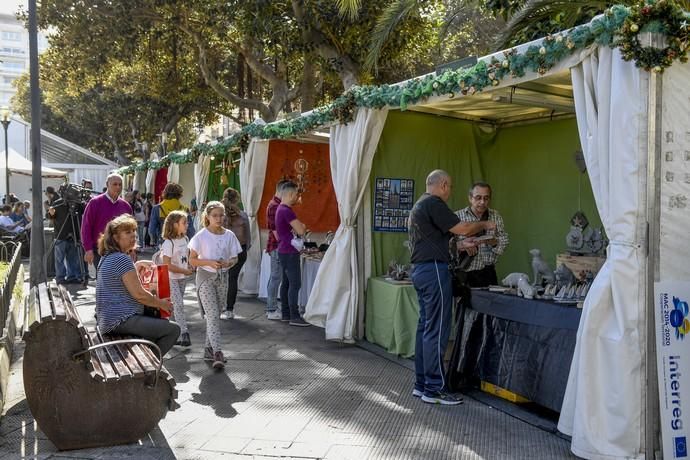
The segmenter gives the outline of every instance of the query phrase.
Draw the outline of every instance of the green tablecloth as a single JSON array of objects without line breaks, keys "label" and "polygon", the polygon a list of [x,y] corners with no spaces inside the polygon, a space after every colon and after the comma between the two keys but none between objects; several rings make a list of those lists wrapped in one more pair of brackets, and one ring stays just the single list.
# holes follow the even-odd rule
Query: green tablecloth
[{"label": "green tablecloth", "polygon": [[414,356],[416,328],[419,317],[419,309],[416,292],[412,285],[398,285],[390,283],[381,278],[369,278],[366,297],[366,320],[365,327],[366,339],[383,347],[389,352],[406,357]]}]

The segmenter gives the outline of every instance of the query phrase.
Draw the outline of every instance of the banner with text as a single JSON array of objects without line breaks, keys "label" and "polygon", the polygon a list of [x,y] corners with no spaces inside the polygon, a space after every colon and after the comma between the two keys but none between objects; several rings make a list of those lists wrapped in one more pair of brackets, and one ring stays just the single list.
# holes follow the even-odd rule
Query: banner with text
[{"label": "banner with text", "polygon": [[656,336],[661,428],[662,433],[663,455],[665,459],[688,458],[687,438],[690,425],[690,406],[686,405],[690,402],[690,366],[684,363],[690,359],[690,355],[687,351],[690,341],[690,337],[686,339],[686,335],[690,334],[689,304],[690,298],[690,282],[677,281],[655,282],[656,316]]}]

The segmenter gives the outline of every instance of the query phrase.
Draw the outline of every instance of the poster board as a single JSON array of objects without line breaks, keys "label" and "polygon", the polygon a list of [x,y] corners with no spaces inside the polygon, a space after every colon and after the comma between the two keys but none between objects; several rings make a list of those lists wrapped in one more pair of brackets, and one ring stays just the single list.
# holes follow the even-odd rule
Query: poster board
[{"label": "poster board", "polygon": [[393,178],[377,177],[375,181],[374,208],[374,216],[373,221],[374,227],[374,231],[383,232],[407,232],[408,228],[407,223],[410,212],[414,204],[414,180],[409,178]]},{"label": "poster board", "polygon": [[659,406],[663,453],[665,459],[688,458],[687,438],[690,427],[690,412],[687,408],[687,401],[690,401],[690,366],[686,363],[690,356],[687,350],[690,331],[690,313],[688,305],[690,301],[690,281],[667,281],[655,283],[655,316],[659,396]]}]

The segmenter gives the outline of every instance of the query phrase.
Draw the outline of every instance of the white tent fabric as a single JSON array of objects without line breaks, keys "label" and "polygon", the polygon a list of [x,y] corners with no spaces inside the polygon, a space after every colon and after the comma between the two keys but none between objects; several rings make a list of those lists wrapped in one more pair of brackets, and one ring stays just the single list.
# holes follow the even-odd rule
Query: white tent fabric
[{"label": "white tent fabric", "polygon": [[268,158],[269,140],[252,139],[248,148],[241,156],[239,171],[242,202],[249,219],[251,242],[246,261],[242,271],[242,276],[239,282],[239,288],[243,291],[250,294],[258,294],[262,252],[260,232],[257,216],[262,197]]},{"label": "white tent fabric", "polygon": [[[660,231],[661,235],[659,259],[659,276],[661,280],[690,280],[689,248],[684,245],[678,245],[678,241],[685,241],[690,225],[690,214],[686,205],[688,172],[679,175],[680,165],[688,162],[688,152],[681,146],[689,141],[687,116],[679,116],[679,114],[687,114],[690,97],[690,63],[676,62],[664,71],[662,95],[664,95],[663,104],[662,127],[664,150],[661,171],[660,192],[662,205],[660,209]],[[670,150],[671,158],[666,158]]]},{"label": "white tent fabric", "polygon": [[[10,165],[10,174],[19,174],[28,176],[32,176],[32,162],[9,147],[7,151],[8,157],[8,162]],[[45,178],[62,178],[68,176],[68,172],[63,171],[43,166],[41,168],[41,176]],[[5,156],[3,151],[0,155],[0,167],[3,171],[3,176],[4,178],[5,160]]]},{"label": "white tent fabric", "polygon": [[146,173],[143,171],[136,171],[134,174],[132,189],[137,190],[145,194],[146,180]]},{"label": "white tent fabric", "polygon": [[202,207],[206,199],[208,193],[211,164],[211,158],[207,155],[200,155],[194,167],[194,184],[196,192],[196,199],[199,210],[197,213],[194,224],[196,229],[201,229],[201,216],[203,211]]},{"label": "white tent fabric", "polygon": [[[155,193],[155,186],[157,171],[158,170],[150,169],[146,171],[146,177],[145,184],[147,193]],[[151,156],[151,159],[157,159],[157,156],[154,152]]]},{"label": "white tent fabric", "polygon": [[360,209],[372,166],[372,161],[387,117],[388,109],[379,110],[359,108],[353,121],[345,125],[337,125],[331,128],[330,145],[331,170],[341,223],[328,250],[323,259],[307,304],[304,317],[306,321],[325,328],[326,340],[354,341],[354,337],[359,291],[357,272],[358,268],[355,241],[355,232],[354,225],[357,214]]},{"label": "white tent fabric", "polygon": [[168,167],[167,172],[167,180],[169,183],[172,182],[178,184],[179,184],[180,174],[180,165],[175,163],[171,162]]},{"label": "white tent fabric", "polygon": [[607,259],[593,283],[585,301],[577,337],[577,341],[558,427],[563,432],[572,436],[571,450],[578,456],[592,459],[643,458],[645,394],[644,378],[646,263],[644,240],[645,221],[647,100],[648,74],[635,67],[634,63],[622,61],[618,50],[600,47],[571,70],[579,133],[597,207],[610,242]]}]

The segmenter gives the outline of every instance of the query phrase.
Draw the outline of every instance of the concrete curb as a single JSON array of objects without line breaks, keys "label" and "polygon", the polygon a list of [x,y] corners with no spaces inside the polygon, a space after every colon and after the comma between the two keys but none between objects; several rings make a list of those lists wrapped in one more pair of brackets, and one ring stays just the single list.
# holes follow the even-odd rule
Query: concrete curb
[{"label": "concrete curb", "polygon": [[3,329],[0,338],[0,414],[2,411],[6,397],[12,359],[14,348],[15,339],[18,332],[22,330],[24,326],[25,301],[28,284],[24,282],[24,267],[20,266],[17,276],[17,280],[13,290],[19,282],[25,285],[21,296],[13,296],[6,325]]}]

